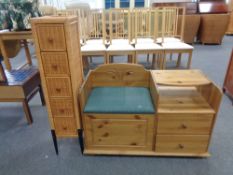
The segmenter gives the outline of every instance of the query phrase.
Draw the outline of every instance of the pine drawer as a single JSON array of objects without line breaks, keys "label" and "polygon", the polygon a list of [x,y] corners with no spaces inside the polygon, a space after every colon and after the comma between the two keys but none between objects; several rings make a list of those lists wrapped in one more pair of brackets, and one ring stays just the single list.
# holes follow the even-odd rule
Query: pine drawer
[{"label": "pine drawer", "polygon": [[46,79],[48,91],[49,96],[52,97],[70,97],[72,96],[71,85],[70,78],[68,77],[63,77],[59,78],[49,77],[49,78],[47,77]]},{"label": "pine drawer", "polygon": [[202,134],[206,135],[210,134],[211,129],[212,125],[213,115],[211,114],[169,114],[165,115],[159,115],[158,118],[158,124],[157,133],[160,134],[185,134],[198,135],[202,135]]},{"label": "pine drawer", "polygon": [[196,154],[203,153],[207,152],[209,137],[209,135],[157,135],[156,140],[156,144],[155,151],[159,153],[191,153]]},{"label": "pine drawer", "polygon": [[77,130],[75,118],[56,118],[52,119],[54,120],[55,131],[57,136],[73,136],[77,135]]},{"label": "pine drawer", "polygon": [[50,25],[46,24],[46,25],[41,24],[37,26],[37,32],[39,43],[39,44],[41,51],[66,51],[66,43],[65,39],[64,26],[61,24],[56,24]]},{"label": "pine drawer", "polygon": [[69,65],[68,61],[67,54],[66,52],[42,52],[41,54],[43,65],[44,72],[46,76],[53,75],[61,74],[65,75],[69,75],[70,74],[69,69]]},{"label": "pine drawer", "polygon": [[50,99],[50,105],[53,117],[74,117],[74,112],[73,103],[72,99],[64,99],[52,98],[54,99]]}]

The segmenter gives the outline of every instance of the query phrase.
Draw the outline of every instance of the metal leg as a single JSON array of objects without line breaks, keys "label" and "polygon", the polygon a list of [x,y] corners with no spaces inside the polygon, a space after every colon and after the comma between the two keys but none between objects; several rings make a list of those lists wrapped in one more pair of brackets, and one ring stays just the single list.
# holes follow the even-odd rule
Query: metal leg
[{"label": "metal leg", "polygon": [[39,86],[39,92],[42,105],[43,107],[45,104],[44,94],[41,86]]},{"label": "metal leg", "polygon": [[83,130],[82,129],[78,129],[79,142],[82,155],[84,151],[84,147],[83,136]]},{"label": "metal leg", "polygon": [[26,119],[27,117],[28,124],[32,124],[33,123],[33,119],[31,113],[30,108],[29,108],[27,99],[25,99],[21,102],[23,103],[23,108],[25,113]]},{"label": "metal leg", "polygon": [[55,130],[51,130],[51,133],[53,140],[55,151],[58,156],[59,153],[58,149],[57,138],[55,132]]}]

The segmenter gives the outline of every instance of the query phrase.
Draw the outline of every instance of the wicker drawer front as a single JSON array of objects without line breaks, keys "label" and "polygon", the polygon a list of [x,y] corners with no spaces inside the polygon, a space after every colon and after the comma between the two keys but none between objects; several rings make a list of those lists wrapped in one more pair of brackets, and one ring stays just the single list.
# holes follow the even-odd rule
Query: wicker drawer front
[{"label": "wicker drawer front", "polygon": [[64,31],[63,25],[62,25],[56,24],[58,25],[50,25],[52,26],[46,25],[39,25],[37,28],[37,32],[39,36],[38,37],[39,40],[39,44],[41,51],[65,51],[66,49],[66,45]]},{"label": "wicker drawer front", "polygon": [[213,116],[212,115],[204,114],[202,114],[197,115],[199,116],[183,114],[178,115],[174,114],[168,114],[170,115],[159,116],[158,124],[158,128],[157,133],[160,134],[183,134],[200,135],[202,134],[207,135],[209,134],[211,129]]},{"label": "wicker drawer front", "polygon": [[207,135],[198,135],[194,136],[190,135],[189,136],[167,135],[157,135],[156,140],[156,152],[165,153],[194,153],[198,154],[199,153],[203,153],[207,152],[209,136]]},{"label": "wicker drawer front", "polygon": [[46,78],[47,83],[48,93],[50,97],[70,97],[72,96],[71,87],[70,78],[66,77],[68,78]]},{"label": "wicker drawer front", "polygon": [[67,54],[66,52],[43,52],[41,53],[43,65],[44,71],[46,75],[52,75],[63,74],[67,75],[71,72],[69,72],[69,67],[68,63]]},{"label": "wicker drawer front", "polygon": [[59,136],[73,136],[77,135],[77,133],[76,122],[74,118],[54,118],[55,131],[58,137]]},{"label": "wicker drawer front", "polygon": [[51,99],[50,101],[52,113],[53,117],[74,117],[74,114],[73,103],[72,99]]}]

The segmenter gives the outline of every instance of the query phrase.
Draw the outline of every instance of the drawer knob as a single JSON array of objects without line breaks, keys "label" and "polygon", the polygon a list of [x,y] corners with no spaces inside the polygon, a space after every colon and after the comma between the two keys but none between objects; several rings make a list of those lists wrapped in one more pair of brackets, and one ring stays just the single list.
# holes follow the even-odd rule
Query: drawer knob
[{"label": "drawer knob", "polygon": [[66,111],[64,109],[60,109],[60,113],[64,114],[63,113]]},{"label": "drawer knob", "polygon": [[130,75],[134,74],[133,73],[132,71],[129,71],[125,74]]},{"label": "drawer knob", "polygon": [[54,89],[56,90],[56,92],[60,93],[61,91],[61,89],[59,88]]},{"label": "drawer knob", "polygon": [[187,126],[185,124],[181,124],[181,128],[183,129],[187,129]]},{"label": "drawer knob", "polygon": [[67,127],[63,127],[63,130],[67,130]]},{"label": "drawer knob", "polygon": [[180,144],[177,146],[181,149],[183,149],[185,147],[181,144]]},{"label": "drawer knob", "polygon": [[56,65],[52,65],[52,68],[55,70],[57,70],[58,66]]},{"label": "drawer knob", "polygon": [[53,44],[53,38],[48,38],[48,42],[51,44]]}]

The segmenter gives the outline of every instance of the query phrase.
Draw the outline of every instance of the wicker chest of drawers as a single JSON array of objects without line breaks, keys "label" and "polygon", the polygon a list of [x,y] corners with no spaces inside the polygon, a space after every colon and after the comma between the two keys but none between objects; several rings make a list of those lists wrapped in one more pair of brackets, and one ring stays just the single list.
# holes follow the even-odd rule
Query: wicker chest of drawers
[{"label": "wicker chest of drawers", "polygon": [[43,17],[41,18],[36,18],[32,20],[32,28],[35,41],[36,49],[43,87],[45,94],[51,129],[55,131],[56,136],[61,137],[70,137],[77,136],[77,131],[80,127],[80,117],[78,105],[78,91],[83,81],[83,72],[80,51],[78,29],[78,21],[76,17]]}]

